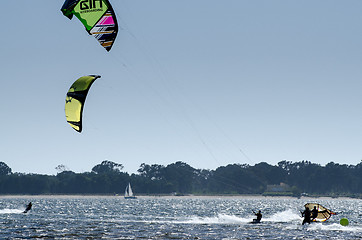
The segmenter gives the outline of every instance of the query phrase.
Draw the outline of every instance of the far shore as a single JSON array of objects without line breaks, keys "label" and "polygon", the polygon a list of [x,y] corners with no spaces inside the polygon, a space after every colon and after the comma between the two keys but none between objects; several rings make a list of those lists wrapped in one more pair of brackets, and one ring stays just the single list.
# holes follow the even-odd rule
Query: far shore
[{"label": "far shore", "polygon": [[[164,195],[155,195],[137,195],[137,199],[153,199],[151,198],[158,199],[156,198],[163,199],[191,199],[189,198],[196,199],[212,199],[216,198],[233,199],[299,199],[303,200],[314,199],[322,200],[343,199],[359,199],[345,196],[338,197],[320,196],[303,196],[298,198],[290,196],[274,196],[252,195],[191,195],[193,194],[179,196],[162,194]],[[30,199],[53,198],[117,198],[124,199],[122,194],[108,195],[98,195],[76,194],[58,194],[60,195],[54,194],[44,194],[42,195],[0,195],[0,199],[13,198]]]}]

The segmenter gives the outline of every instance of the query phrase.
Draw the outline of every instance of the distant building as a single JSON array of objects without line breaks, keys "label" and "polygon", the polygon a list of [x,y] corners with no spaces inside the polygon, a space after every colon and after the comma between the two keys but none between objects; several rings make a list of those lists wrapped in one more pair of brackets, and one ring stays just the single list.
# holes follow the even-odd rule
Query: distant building
[{"label": "distant building", "polygon": [[283,183],[278,184],[280,185],[267,185],[267,189],[266,190],[263,194],[263,195],[274,196],[290,196],[293,194],[292,191],[291,187],[287,184]]},{"label": "distant building", "polygon": [[279,185],[267,185],[267,187],[266,191],[269,192],[287,192],[291,191],[291,189],[289,185],[284,183],[280,183]]}]

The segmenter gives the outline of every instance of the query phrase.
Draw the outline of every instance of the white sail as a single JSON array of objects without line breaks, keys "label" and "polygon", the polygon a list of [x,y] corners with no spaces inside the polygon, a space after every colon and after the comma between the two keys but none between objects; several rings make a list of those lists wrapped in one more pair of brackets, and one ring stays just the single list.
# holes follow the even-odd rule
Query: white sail
[{"label": "white sail", "polygon": [[133,192],[130,184],[129,182],[128,189],[128,194],[129,196],[133,196]]},{"label": "white sail", "polygon": [[136,198],[133,193],[130,183],[129,183],[126,188],[125,191],[125,196],[123,197],[128,198]]}]

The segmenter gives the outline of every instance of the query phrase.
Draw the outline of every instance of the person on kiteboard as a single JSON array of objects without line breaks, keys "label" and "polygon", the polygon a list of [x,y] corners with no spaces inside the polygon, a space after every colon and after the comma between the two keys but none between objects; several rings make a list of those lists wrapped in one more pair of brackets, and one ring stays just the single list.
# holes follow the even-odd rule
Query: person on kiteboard
[{"label": "person on kiteboard", "polygon": [[306,223],[310,224],[311,218],[311,213],[309,208],[307,207],[304,208],[306,209],[302,212],[302,216],[304,217],[302,224],[303,225]]},{"label": "person on kiteboard", "polygon": [[26,207],[26,208],[23,213],[27,213],[30,209],[31,211],[32,205],[32,204],[30,201],[29,203]]},{"label": "person on kiteboard", "polygon": [[253,222],[257,222],[260,223],[262,218],[262,215],[260,209],[256,214],[253,210],[253,212],[256,216],[256,219],[253,219]]}]

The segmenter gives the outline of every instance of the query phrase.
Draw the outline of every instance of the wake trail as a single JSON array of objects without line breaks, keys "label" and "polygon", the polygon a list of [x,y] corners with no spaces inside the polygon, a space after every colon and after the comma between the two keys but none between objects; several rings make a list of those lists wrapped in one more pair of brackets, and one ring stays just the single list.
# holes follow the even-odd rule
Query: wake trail
[{"label": "wake trail", "polygon": [[314,223],[310,225],[307,230],[310,231],[322,230],[323,231],[338,231],[357,232],[362,232],[362,228],[361,225],[357,225],[353,226],[354,225],[343,226],[337,223],[329,224],[318,223]]},{"label": "wake trail", "polygon": [[24,209],[0,209],[0,214],[19,214],[24,212]]},{"label": "wake trail", "polygon": [[297,213],[293,210],[291,209],[289,209],[284,211],[276,213],[275,213],[269,216],[263,217],[262,221],[271,222],[293,222],[297,220],[299,221],[302,219],[301,215]]},{"label": "wake trail", "polygon": [[[206,217],[194,216],[187,218],[189,219],[173,221],[173,223],[178,223],[199,224],[244,224],[249,223],[255,218],[254,214],[246,217],[242,217],[235,215],[222,214],[218,214],[217,216],[210,217]],[[284,211],[273,214],[269,216],[265,214],[261,222],[270,223],[284,223],[300,221],[302,219],[300,215],[291,209]]]}]

